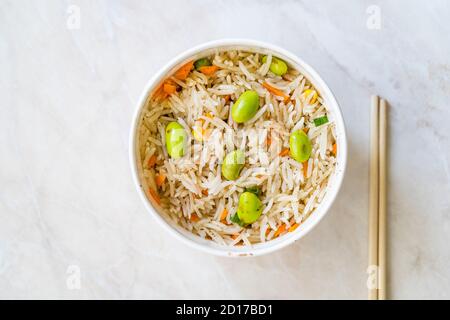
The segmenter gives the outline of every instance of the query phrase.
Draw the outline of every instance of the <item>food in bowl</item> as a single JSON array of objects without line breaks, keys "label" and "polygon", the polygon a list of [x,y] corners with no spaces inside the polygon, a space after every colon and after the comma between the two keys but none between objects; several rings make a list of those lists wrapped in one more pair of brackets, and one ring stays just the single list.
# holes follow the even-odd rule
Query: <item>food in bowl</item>
[{"label": "food in bowl", "polygon": [[262,55],[257,52],[233,50],[217,50],[215,53],[187,62],[172,73],[156,88],[147,101],[138,124],[138,157],[143,174],[146,194],[167,218],[195,235],[226,246],[250,245],[269,241],[295,231],[316,209],[326,194],[330,176],[335,172],[337,151],[335,123],[320,93],[304,75],[281,59],[270,54]]}]

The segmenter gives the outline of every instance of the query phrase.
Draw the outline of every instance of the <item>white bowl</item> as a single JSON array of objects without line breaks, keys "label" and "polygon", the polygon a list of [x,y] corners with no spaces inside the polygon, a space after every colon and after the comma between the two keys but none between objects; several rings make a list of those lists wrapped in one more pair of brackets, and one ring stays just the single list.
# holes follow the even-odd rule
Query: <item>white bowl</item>
[{"label": "white bowl", "polygon": [[[297,56],[285,50],[274,45],[253,40],[235,39],[226,39],[209,42],[195,47],[182,53],[173,59],[157,72],[146,86],[139,100],[134,116],[130,134],[130,159],[133,178],[139,194],[147,209],[163,228],[178,239],[191,246],[205,252],[221,256],[235,257],[240,256],[255,256],[269,253],[281,249],[306,235],[325,216],[337,195],[343,180],[347,158],[347,143],[344,123],[339,105],[331,91],[316,71]],[[221,50],[229,49],[241,49],[264,54],[270,53],[282,59],[302,73],[314,86],[320,93],[325,102],[330,115],[334,119],[336,126],[337,143],[338,147],[337,162],[334,174],[330,178],[327,192],[320,204],[305,222],[296,230],[274,240],[249,246],[230,247],[217,244],[212,241],[203,239],[193,234],[168,220],[158,212],[158,207],[147,194],[145,181],[142,177],[142,170],[141,165],[137,160],[137,148],[138,142],[137,135],[142,111],[147,102],[150,95],[156,88],[159,83],[178,68],[187,62]]]}]

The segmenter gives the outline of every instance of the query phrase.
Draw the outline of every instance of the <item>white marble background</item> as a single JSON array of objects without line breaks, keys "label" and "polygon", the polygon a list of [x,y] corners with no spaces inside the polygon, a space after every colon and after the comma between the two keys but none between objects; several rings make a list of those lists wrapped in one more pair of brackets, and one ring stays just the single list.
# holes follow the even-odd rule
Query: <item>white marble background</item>
[{"label": "white marble background", "polygon": [[[366,298],[368,187],[369,97],[376,92],[391,102],[390,125],[389,188],[390,292],[392,298],[450,298],[450,125],[450,42],[450,1],[319,1],[215,1],[211,0],[117,1],[43,1],[0,1],[0,298],[287,298]],[[213,257],[194,250],[175,240],[155,223],[140,202],[131,179],[127,153],[130,122],[139,94],[152,74],[176,54],[199,43],[225,37],[246,37],[275,43],[299,55],[316,69],[330,85],[342,107],[348,130],[349,144],[348,173],[341,192],[330,213],[314,231],[292,246],[267,256],[242,260]],[[367,7],[377,4],[381,11],[381,29],[367,29]],[[80,29],[70,29],[73,25],[68,10],[80,8]],[[80,273],[80,289],[66,285],[74,274]]]}]

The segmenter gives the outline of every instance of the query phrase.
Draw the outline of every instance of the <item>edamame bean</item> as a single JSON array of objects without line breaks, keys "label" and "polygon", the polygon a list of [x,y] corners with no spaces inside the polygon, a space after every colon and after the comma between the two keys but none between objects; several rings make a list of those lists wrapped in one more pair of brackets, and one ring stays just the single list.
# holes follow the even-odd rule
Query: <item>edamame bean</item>
[{"label": "edamame bean", "polygon": [[250,224],[256,221],[260,216],[262,212],[262,204],[260,200],[254,193],[249,192],[245,192],[240,195],[237,212],[237,214],[240,220],[245,224]]},{"label": "edamame bean", "polygon": [[310,140],[305,132],[301,130],[297,130],[291,134],[289,142],[290,148],[290,154],[292,158],[299,162],[303,162],[307,161],[310,157],[312,150],[312,145]]},{"label": "edamame bean", "polygon": [[240,96],[232,107],[231,115],[234,121],[238,123],[242,123],[247,121],[254,117],[257,112],[259,108],[259,97],[258,93],[252,90],[248,90],[243,93]]},{"label": "edamame bean", "polygon": [[166,146],[168,154],[174,159],[177,159],[183,156],[185,151],[185,144],[187,136],[184,128],[177,122],[170,122],[166,127],[165,131],[166,135]]},{"label": "edamame bean", "polygon": [[239,176],[241,171],[244,166],[245,162],[245,155],[243,151],[241,150],[236,150],[227,154],[224,159],[222,165],[222,174],[225,179],[230,180],[236,180]]},{"label": "edamame bean", "polygon": [[194,62],[194,66],[196,70],[199,70],[201,67],[206,66],[210,66],[212,65],[210,60],[207,58],[203,58],[199,59]]},{"label": "edamame bean", "polygon": [[[269,66],[270,71],[276,75],[281,76],[285,74],[287,72],[288,68],[287,64],[282,60],[275,57],[272,57],[272,59],[270,67]],[[262,62],[265,63],[266,63],[267,59],[267,55],[262,58]]]}]

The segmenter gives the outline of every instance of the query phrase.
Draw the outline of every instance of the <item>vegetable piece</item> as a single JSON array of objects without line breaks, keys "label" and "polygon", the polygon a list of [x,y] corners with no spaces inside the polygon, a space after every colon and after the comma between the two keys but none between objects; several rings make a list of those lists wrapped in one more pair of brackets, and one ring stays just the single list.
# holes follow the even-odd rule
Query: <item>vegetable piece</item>
[{"label": "vegetable piece", "polygon": [[225,208],[222,212],[222,213],[220,217],[220,221],[224,221],[226,218],[228,214],[228,210]]},{"label": "vegetable piece", "polygon": [[266,138],[266,144],[269,148],[270,147],[272,142],[272,139],[269,133]]},{"label": "vegetable piece", "polygon": [[324,116],[317,118],[313,120],[316,127],[317,127],[326,123],[329,121],[326,115],[325,114]]},{"label": "vegetable piece", "polygon": [[185,131],[183,127],[177,122],[170,122],[166,127],[165,131],[166,135],[166,146],[168,154],[174,159],[177,159],[183,156],[185,151],[185,145],[187,136]]},{"label": "vegetable piece", "polygon": [[286,224],[283,223],[276,231],[273,236],[273,238],[276,238],[277,237],[282,233],[286,231]]},{"label": "vegetable piece", "polygon": [[204,74],[209,76],[213,74],[219,69],[218,66],[212,65],[214,66],[203,66],[199,68],[199,71]]},{"label": "vegetable piece", "polygon": [[262,85],[265,88],[272,94],[276,96],[283,97],[285,102],[286,102],[290,99],[288,95],[283,92],[283,91],[272,86],[266,82],[263,82]]},{"label": "vegetable piece", "polygon": [[156,164],[157,160],[157,156],[156,155],[152,155],[149,159],[148,162],[148,166],[149,168],[153,168]]},{"label": "vegetable piece", "polygon": [[175,72],[174,77],[180,80],[185,80],[188,76],[193,67],[194,64],[192,60],[181,67]]},{"label": "vegetable piece", "polygon": [[253,187],[247,187],[245,190],[245,192],[249,192],[253,193],[257,196],[259,196],[261,194],[261,190],[260,188],[256,186],[251,186]]},{"label": "vegetable piece", "polygon": [[311,89],[306,89],[302,94],[303,99],[306,100],[312,95],[312,97],[310,99],[309,103],[313,104],[317,101],[318,95],[316,91]]},{"label": "vegetable piece", "polygon": [[254,117],[257,112],[259,108],[259,96],[257,92],[252,90],[248,90],[243,93],[240,96],[232,107],[231,113],[233,120],[237,123],[243,123],[249,120]]},{"label": "vegetable piece", "polygon": [[233,215],[230,220],[234,223],[235,223],[243,227],[244,226],[245,226],[244,222],[240,220],[240,219],[237,213]]},{"label": "vegetable piece", "polygon": [[299,162],[303,162],[307,161],[310,157],[312,150],[312,145],[310,140],[305,132],[301,130],[297,130],[291,134],[289,142],[290,146],[290,154],[293,159]]},{"label": "vegetable piece", "polygon": [[159,187],[161,187],[164,183],[166,179],[166,176],[163,174],[158,174],[160,175],[156,175],[155,180],[156,185]]},{"label": "vegetable piece", "polygon": [[196,70],[198,70],[202,67],[206,66],[210,66],[212,65],[211,61],[207,58],[200,58],[194,62],[194,66]]},{"label": "vegetable piece", "polygon": [[[274,57],[272,57],[272,59],[270,67],[269,66],[270,71],[276,75],[281,76],[285,74],[287,72],[288,68],[287,64],[282,60],[278,58]],[[266,63],[267,59],[267,55],[262,58],[262,62],[265,63]]]},{"label": "vegetable piece", "polygon": [[200,220],[201,219],[197,216],[198,215],[194,213],[192,214],[191,215],[190,219],[192,222],[196,222]]},{"label": "vegetable piece", "polygon": [[288,232],[292,232],[296,230],[296,228],[300,225],[297,223],[293,224],[288,230]]},{"label": "vegetable piece", "polygon": [[289,154],[290,149],[288,148],[283,148],[279,154],[279,156],[285,156]]},{"label": "vegetable piece", "polygon": [[172,94],[176,92],[176,85],[172,84],[174,83],[165,82],[163,85],[163,89],[166,94],[168,95]]},{"label": "vegetable piece", "polygon": [[336,157],[337,153],[337,145],[335,142],[332,147],[332,152]]},{"label": "vegetable piece", "polygon": [[245,155],[243,151],[241,150],[236,150],[227,154],[224,159],[222,165],[222,174],[225,179],[230,180],[236,180],[239,176],[241,171],[244,166],[245,162]]},{"label": "vegetable piece", "polygon": [[201,192],[204,196],[208,196],[209,194],[208,190],[206,189],[202,189]]},{"label": "vegetable piece", "polygon": [[306,161],[302,163],[303,173],[304,178],[307,178],[308,166],[308,161]]},{"label": "vegetable piece", "polygon": [[256,221],[260,216],[262,212],[262,204],[260,200],[254,193],[249,192],[245,192],[240,195],[238,207],[237,214],[240,220],[245,224],[250,224]]},{"label": "vegetable piece", "polygon": [[151,188],[149,188],[149,191],[151,196],[158,205],[161,205],[161,201],[159,196],[157,192]]}]

